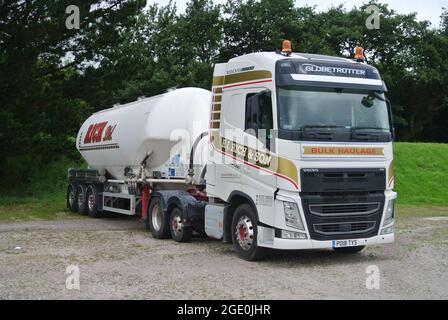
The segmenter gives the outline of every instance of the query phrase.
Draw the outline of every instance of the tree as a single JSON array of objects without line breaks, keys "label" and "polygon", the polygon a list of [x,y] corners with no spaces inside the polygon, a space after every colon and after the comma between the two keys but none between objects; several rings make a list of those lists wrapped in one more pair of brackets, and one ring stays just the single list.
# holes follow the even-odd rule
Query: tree
[{"label": "tree", "polygon": [[[32,167],[51,160],[62,154],[70,154],[74,147],[71,139],[81,123],[91,111],[90,105],[78,91],[82,73],[90,65],[99,64],[121,39],[122,32],[135,23],[135,16],[145,5],[145,1],[136,0],[132,1],[93,1],[55,0],[17,1],[5,0],[0,3],[0,94],[1,98],[0,125],[0,175],[17,173],[17,178],[26,181],[26,171]],[[70,5],[77,5],[80,12],[80,29],[67,29],[66,24],[66,8]]]},{"label": "tree", "polygon": [[[384,4],[374,1],[349,9],[339,5],[320,13],[310,6],[295,6],[293,0],[229,0],[225,5],[214,5],[211,0],[190,0],[184,13],[178,13],[174,1],[165,6],[155,4],[146,8],[146,0],[5,0],[0,3],[0,178],[8,177],[8,181],[26,181],[28,168],[53,160],[59,155],[77,156],[73,140],[81,124],[92,112],[107,108],[118,102],[125,103],[136,99],[140,96],[151,96],[165,92],[168,88],[193,86],[210,89],[214,63],[227,61],[235,56],[258,51],[273,51],[279,48],[283,39],[292,40],[294,51],[351,57],[355,46],[364,46],[369,62],[378,68],[389,89],[388,96],[392,101],[398,136],[400,140],[448,141],[448,10],[443,8],[440,26],[433,29],[428,21],[418,21],[415,14],[399,14]],[[373,4],[379,7],[381,14],[380,30],[369,30],[365,23],[370,13],[363,10]],[[67,5],[78,5],[80,13],[80,29],[66,28]]]},{"label": "tree", "polygon": [[224,42],[220,57],[220,61],[226,61],[233,57],[243,54],[260,51],[272,51],[279,46],[282,40],[287,39],[295,39],[294,35],[297,33],[297,25],[298,17],[293,0],[263,0],[259,1],[251,0],[244,2],[241,0],[229,0],[224,7],[224,14],[228,16],[224,21]]}]

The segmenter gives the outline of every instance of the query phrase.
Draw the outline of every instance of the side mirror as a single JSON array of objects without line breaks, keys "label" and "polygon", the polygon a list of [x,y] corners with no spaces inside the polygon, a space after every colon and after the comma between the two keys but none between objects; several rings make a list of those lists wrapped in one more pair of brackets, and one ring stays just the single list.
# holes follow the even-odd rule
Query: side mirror
[{"label": "side mirror", "polygon": [[395,133],[395,128],[393,122],[392,106],[390,100],[386,98],[386,103],[388,108],[389,120],[391,134],[391,138],[393,142],[394,141],[396,136]]},{"label": "side mirror", "polygon": [[375,96],[373,95],[369,95],[364,97],[363,98],[361,102],[364,107],[369,108],[373,107],[375,99]]}]

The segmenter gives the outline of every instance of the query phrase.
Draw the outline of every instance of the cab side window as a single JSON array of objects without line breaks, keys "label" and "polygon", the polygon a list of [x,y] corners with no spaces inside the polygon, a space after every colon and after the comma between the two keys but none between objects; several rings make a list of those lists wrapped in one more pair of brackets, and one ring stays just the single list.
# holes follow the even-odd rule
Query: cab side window
[{"label": "cab side window", "polygon": [[245,127],[246,132],[254,135],[260,140],[267,146],[269,146],[270,135],[273,128],[272,102],[271,95],[271,91],[262,91],[264,92],[248,94],[246,97]]},{"label": "cab side window", "polygon": [[246,99],[245,118],[245,128],[246,132],[248,129],[253,129],[253,120],[255,120],[255,124],[257,122],[256,115],[252,112],[254,101],[252,98],[253,97],[257,94],[253,93],[249,93],[251,94],[247,94]]}]

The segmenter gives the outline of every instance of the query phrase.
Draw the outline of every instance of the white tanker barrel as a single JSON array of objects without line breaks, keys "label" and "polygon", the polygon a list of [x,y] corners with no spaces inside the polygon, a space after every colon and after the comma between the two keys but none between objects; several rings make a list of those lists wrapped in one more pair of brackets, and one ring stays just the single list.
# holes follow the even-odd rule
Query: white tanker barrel
[{"label": "white tanker barrel", "polygon": [[[197,138],[204,132],[208,131],[210,115],[211,91],[197,88],[182,88],[155,97],[142,99],[132,103],[121,105],[95,113],[87,119],[78,132],[77,141],[77,148],[91,169],[104,169],[116,179],[121,180],[125,178],[124,171],[129,166],[135,174],[139,171],[141,163],[146,156],[150,152],[147,162],[147,174],[165,177],[185,177],[188,172],[189,159],[191,147]],[[207,148],[207,138],[203,138],[196,151],[194,157],[196,170],[201,171],[206,164]]]}]

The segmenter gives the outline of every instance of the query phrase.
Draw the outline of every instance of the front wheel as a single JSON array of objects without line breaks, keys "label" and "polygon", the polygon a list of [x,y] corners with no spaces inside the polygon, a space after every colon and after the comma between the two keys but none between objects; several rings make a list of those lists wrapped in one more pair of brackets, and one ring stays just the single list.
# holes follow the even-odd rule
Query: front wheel
[{"label": "front wheel", "polygon": [[242,204],[236,208],[232,221],[232,238],[233,246],[238,256],[243,259],[249,261],[254,261],[262,259],[265,253],[265,249],[258,246],[257,241],[258,230],[257,229],[257,220],[253,208],[248,204]]},{"label": "front wheel", "polygon": [[366,247],[364,246],[357,246],[355,247],[350,247],[334,248],[335,252],[345,254],[352,254],[360,252]]},{"label": "front wheel", "polygon": [[180,209],[176,207],[172,211],[170,217],[170,230],[172,239],[176,241],[177,242],[189,242],[191,239],[192,235],[192,231],[193,231],[191,226],[185,226],[185,224],[182,220],[182,213]]}]

